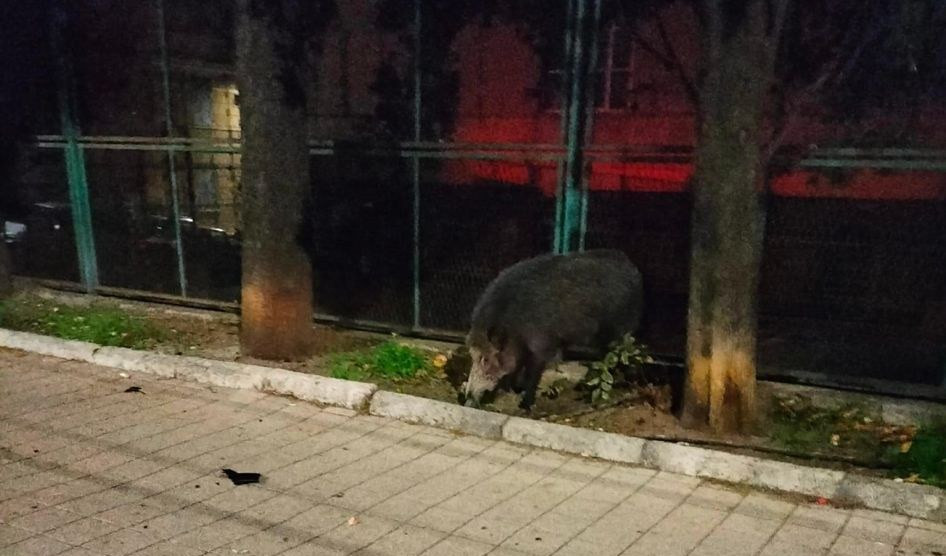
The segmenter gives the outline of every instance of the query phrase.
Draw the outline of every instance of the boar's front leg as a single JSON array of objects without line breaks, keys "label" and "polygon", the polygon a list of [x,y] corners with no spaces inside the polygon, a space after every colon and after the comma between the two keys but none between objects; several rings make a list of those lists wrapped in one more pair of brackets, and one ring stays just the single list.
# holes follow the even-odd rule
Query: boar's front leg
[{"label": "boar's front leg", "polygon": [[528,362],[521,371],[522,375],[521,383],[523,391],[521,400],[519,405],[522,410],[530,411],[535,402],[538,387],[543,369],[541,365],[535,362],[534,358],[530,357]]},{"label": "boar's front leg", "polygon": [[553,346],[544,345],[530,346],[530,349],[526,350],[525,360],[521,370],[521,382],[523,390],[522,398],[520,404],[520,408],[527,411],[530,411],[535,402],[538,388],[543,372],[550,361],[554,358],[556,351]]}]

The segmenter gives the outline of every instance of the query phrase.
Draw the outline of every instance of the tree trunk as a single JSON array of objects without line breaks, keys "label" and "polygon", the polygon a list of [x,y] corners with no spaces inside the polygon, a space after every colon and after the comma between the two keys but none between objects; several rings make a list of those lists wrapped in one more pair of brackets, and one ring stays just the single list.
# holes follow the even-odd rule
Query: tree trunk
[{"label": "tree trunk", "polygon": [[[5,239],[0,233],[0,299],[4,299],[10,296],[13,292],[12,267],[12,263]],[[0,220],[0,226],[4,222]]]},{"label": "tree trunk", "polygon": [[313,308],[311,267],[307,256],[297,243],[305,197],[309,187],[309,174],[304,77],[305,48],[298,48],[299,37],[293,31],[293,22],[298,21],[301,2],[289,0],[239,0],[237,19],[237,57],[243,138],[242,171],[242,265],[241,346],[243,354],[268,359],[290,359],[306,355],[312,347],[312,318]]},{"label": "tree trunk", "polygon": [[705,0],[705,73],[700,87],[698,136],[693,191],[692,241],[687,349],[688,374],[684,400],[684,422],[690,426],[709,426],[717,432],[747,430],[753,425],[755,412],[757,299],[765,216],[762,202],[764,166],[761,143],[764,105],[773,73],[774,46],[767,34],[771,6],[767,0],[749,0],[742,14],[721,0]]}]

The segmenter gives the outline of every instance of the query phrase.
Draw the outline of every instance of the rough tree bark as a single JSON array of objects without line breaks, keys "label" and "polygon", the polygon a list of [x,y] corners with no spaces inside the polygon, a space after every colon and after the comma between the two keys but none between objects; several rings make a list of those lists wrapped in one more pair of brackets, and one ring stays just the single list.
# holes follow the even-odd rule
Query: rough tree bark
[{"label": "rough tree bark", "polygon": [[0,299],[4,299],[13,293],[13,284],[11,270],[11,261],[8,248],[5,241],[0,236]]},{"label": "rough tree bark", "polygon": [[757,297],[765,218],[762,200],[765,162],[762,150],[765,101],[772,82],[775,51],[787,0],[751,0],[733,3],[722,0],[702,0],[705,68],[699,87],[698,130],[693,191],[692,237],[687,342],[688,373],[684,401],[684,422],[691,426],[709,426],[718,432],[750,429],[753,424],[755,412]]},{"label": "rough tree bark", "polygon": [[237,14],[237,60],[243,144],[242,165],[242,264],[241,347],[244,354],[267,359],[290,359],[306,355],[312,347],[312,270],[307,256],[297,242],[305,197],[309,188],[309,165],[306,123],[305,74],[306,60],[296,23],[301,19],[304,0],[239,0]]}]

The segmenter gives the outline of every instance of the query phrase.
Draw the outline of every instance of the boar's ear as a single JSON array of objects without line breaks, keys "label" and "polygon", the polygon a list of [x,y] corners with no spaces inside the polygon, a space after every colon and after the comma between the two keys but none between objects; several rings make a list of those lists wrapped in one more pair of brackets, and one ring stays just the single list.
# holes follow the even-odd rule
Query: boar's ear
[{"label": "boar's ear", "polygon": [[496,327],[492,327],[488,332],[488,337],[490,345],[498,352],[503,350],[507,342],[508,338],[504,331]]},{"label": "boar's ear", "polygon": [[498,340],[497,336],[498,334],[498,329],[495,325],[487,329],[486,334],[486,339],[491,345],[495,346]]},{"label": "boar's ear", "polygon": [[499,360],[500,366],[504,375],[514,373],[517,369],[519,361],[518,354],[510,349],[504,349],[499,354]]}]

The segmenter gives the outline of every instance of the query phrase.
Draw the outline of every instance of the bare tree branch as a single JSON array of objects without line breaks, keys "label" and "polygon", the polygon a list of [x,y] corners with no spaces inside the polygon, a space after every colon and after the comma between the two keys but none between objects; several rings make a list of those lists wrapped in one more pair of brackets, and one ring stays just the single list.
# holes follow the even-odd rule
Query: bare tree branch
[{"label": "bare tree branch", "polygon": [[835,54],[823,66],[817,77],[806,85],[791,93],[781,90],[781,98],[770,138],[763,150],[764,161],[770,160],[782,145],[788,135],[800,121],[802,108],[818,93],[828,86],[839,84],[854,67],[862,55],[864,50],[880,33],[879,27],[865,24],[872,18],[868,9],[862,22],[849,26]]},{"label": "bare tree branch", "polygon": [[669,70],[673,69],[674,61],[665,53],[660,50],[641,35],[637,30],[633,30],[631,34],[632,40],[659,61],[664,68]]},{"label": "bare tree branch", "polygon": [[665,26],[661,12],[657,11],[655,15],[655,20],[658,34],[676,73],[681,82],[688,97],[695,107],[698,107],[699,97],[699,93],[694,80],[687,73],[686,69],[674,47],[670,39]]}]

